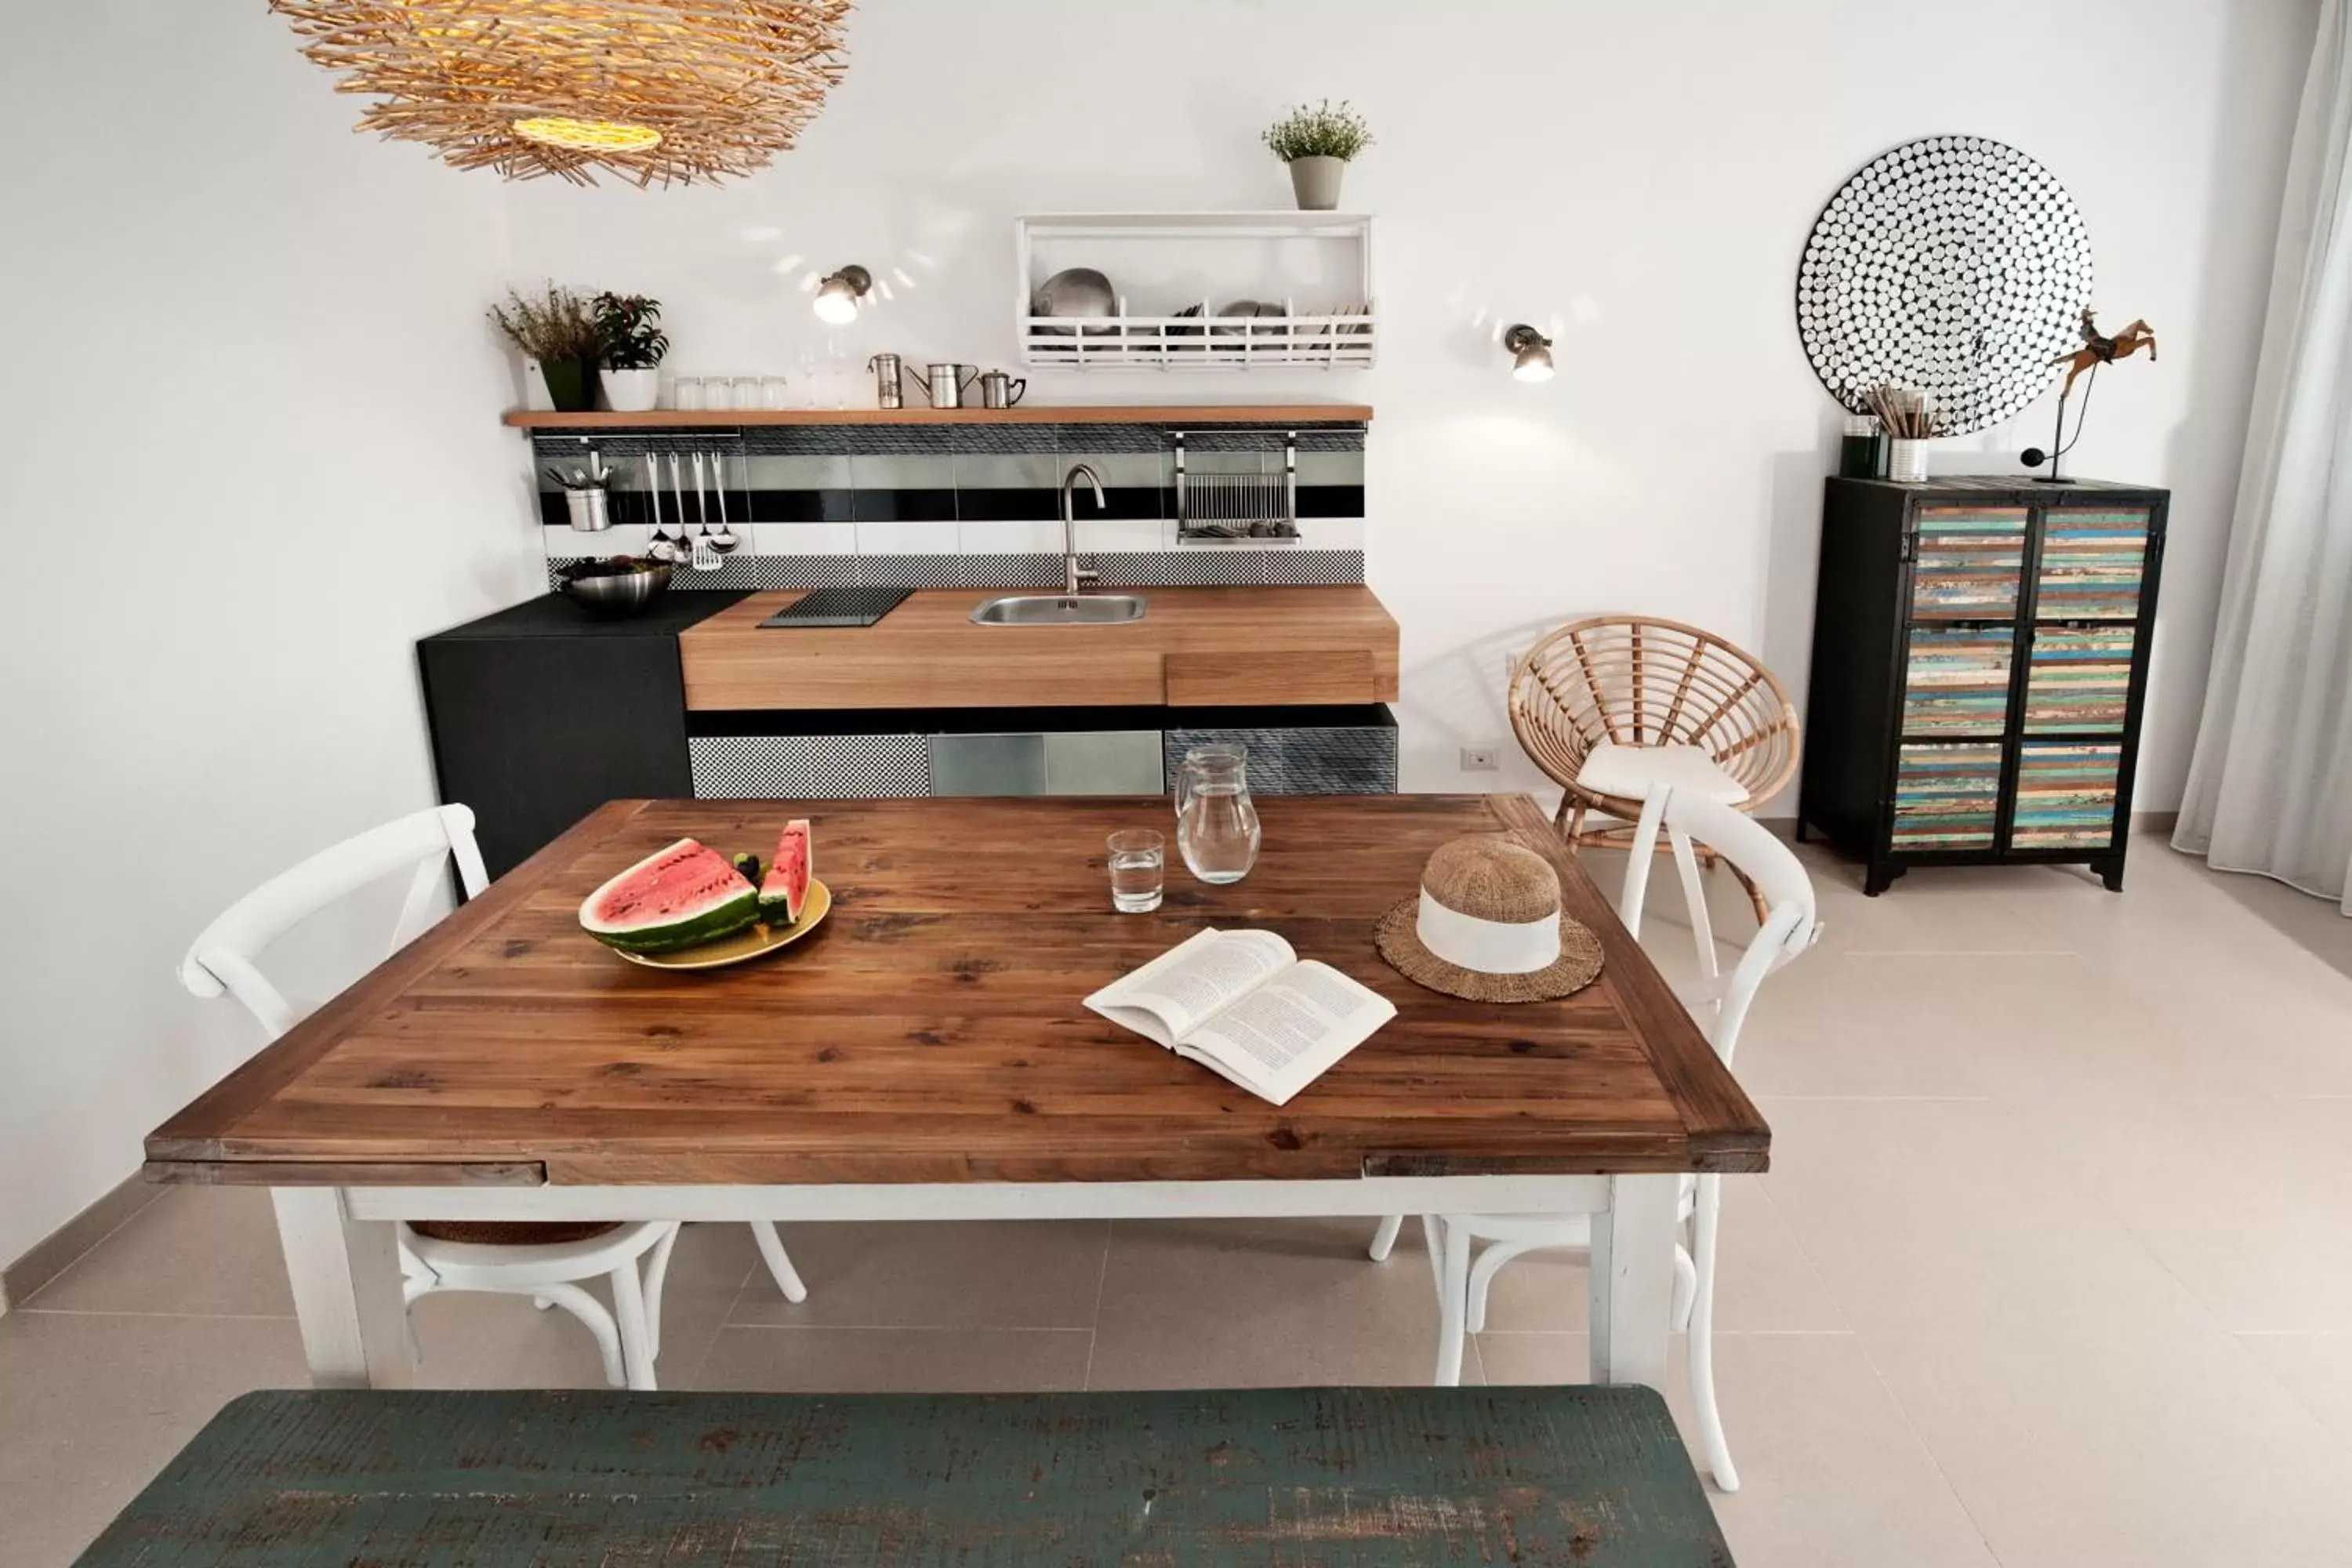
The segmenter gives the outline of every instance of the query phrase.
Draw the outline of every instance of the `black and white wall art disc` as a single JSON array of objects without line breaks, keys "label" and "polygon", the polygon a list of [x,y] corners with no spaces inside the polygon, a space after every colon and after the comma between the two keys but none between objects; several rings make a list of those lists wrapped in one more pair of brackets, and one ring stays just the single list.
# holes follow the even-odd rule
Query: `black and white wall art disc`
[{"label": "black and white wall art disc", "polygon": [[2092,297],[2092,258],[2086,231],[2072,197],[2051,173],[2018,149],[1981,137],[1946,134],[1895,147],[1855,173],[1823,209],[1807,243],[1796,284],[1797,323],[1809,361],[1832,396],[1852,412],[1869,412],[1868,393],[1881,384],[1919,389],[1932,399],[1937,435],[1961,434],[2000,423],[2053,387],[2055,356],[2079,345],[2078,317]]}]

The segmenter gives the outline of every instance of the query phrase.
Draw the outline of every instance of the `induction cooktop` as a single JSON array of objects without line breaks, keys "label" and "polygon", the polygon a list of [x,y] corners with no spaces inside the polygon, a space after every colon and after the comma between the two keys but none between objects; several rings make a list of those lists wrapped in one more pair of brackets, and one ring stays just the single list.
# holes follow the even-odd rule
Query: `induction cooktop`
[{"label": "induction cooktop", "polygon": [[860,586],[819,587],[760,623],[762,627],[834,627],[871,626],[898,606],[913,590],[908,587]]}]

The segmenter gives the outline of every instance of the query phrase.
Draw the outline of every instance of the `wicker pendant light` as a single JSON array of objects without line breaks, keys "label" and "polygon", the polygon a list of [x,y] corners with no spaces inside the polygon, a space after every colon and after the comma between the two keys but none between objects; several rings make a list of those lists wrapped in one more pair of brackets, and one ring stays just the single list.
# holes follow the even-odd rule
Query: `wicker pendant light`
[{"label": "wicker pendant light", "polygon": [[748,173],[791,146],[843,74],[842,40],[849,0],[284,0],[269,2],[306,38],[305,56],[340,77],[337,90],[375,96],[356,128],[428,144],[457,168],[494,167],[511,179],[551,174],[584,184],[603,167],[643,186]]}]

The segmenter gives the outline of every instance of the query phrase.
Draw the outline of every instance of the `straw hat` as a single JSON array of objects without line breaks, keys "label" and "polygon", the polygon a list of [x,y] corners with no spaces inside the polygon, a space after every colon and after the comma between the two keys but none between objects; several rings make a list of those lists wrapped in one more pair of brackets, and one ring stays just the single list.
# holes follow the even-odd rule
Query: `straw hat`
[{"label": "straw hat", "polygon": [[1428,988],[1475,1001],[1517,1003],[1563,997],[1591,984],[1601,970],[1601,949],[1592,931],[1562,914],[1558,876],[1546,858],[1503,836],[1476,836],[1448,842],[1429,857],[1419,897],[1402,900],[1386,911],[1377,926],[1376,942],[1381,955],[1403,975]]}]

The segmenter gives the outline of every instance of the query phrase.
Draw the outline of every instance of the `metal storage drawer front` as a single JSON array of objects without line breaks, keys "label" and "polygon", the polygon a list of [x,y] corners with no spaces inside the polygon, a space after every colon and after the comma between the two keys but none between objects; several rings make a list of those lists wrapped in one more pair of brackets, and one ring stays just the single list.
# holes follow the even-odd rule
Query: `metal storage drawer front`
[{"label": "metal storage drawer front", "polygon": [[930,737],[931,794],[946,796],[1150,795],[1162,792],[1161,734],[1157,731],[1102,731],[999,734],[940,734]]},{"label": "metal storage drawer front", "polygon": [[1161,755],[1161,731],[1154,730],[1048,733],[1045,738],[1047,793],[1058,795],[1161,794],[1165,786]]},{"label": "metal storage drawer front", "polygon": [[2127,715],[2136,631],[2130,625],[2085,627],[2038,626],[2033,630],[2022,729],[2027,732],[2122,733]]},{"label": "metal storage drawer front", "polygon": [[2099,849],[2113,843],[2122,746],[2116,744],[2075,745],[2053,742],[2028,742],[2021,746],[2018,786],[2011,836],[2012,847],[2029,849]]},{"label": "metal storage drawer front", "polygon": [[1991,847],[1998,816],[2002,751],[1999,744],[1906,744],[1899,749],[1892,842],[1895,848],[1925,851]]},{"label": "metal storage drawer front", "polygon": [[1913,574],[1913,616],[1918,620],[2001,619],[2016,614],[2021,583],[2029,513],[2026,509],[1924,507],[1918,510]]},{"label": "metal storage drawer front", "polygon": [[1045,735],[1038,733],[1022,734],[940,734],[929,737],[930,794],[942,796],[1016,796],[1047,795]]},{"label": "metal storage drawer front", "polygon": [[2138,618],[2150,513],[2141,509],[2113,510],[2069,509],[2045,512],[2037,586],[2037,616],[2045,619],[2081,618],[2133,621]]},{"label": "metal storage drawer front", "polygon": [[1904,703],[1903,733],[1911,736],[2000,736],[2005,730],[2015,632],[2012,626],[1972,626],[1921,625],[1910,630]]}]

